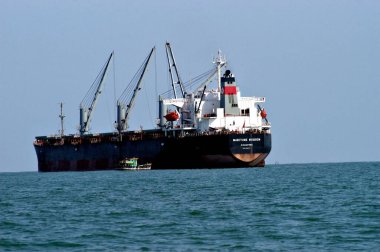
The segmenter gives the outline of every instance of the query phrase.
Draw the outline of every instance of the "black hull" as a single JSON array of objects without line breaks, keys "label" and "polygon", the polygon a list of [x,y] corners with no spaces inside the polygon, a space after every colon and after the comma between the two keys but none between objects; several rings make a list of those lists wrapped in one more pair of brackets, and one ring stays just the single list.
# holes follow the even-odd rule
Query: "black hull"
[{"label": "black hull", "polygon": [[253,167],[264,166],[265,160],[271,149],[271,134],[265,133],[235,133],[233,134],[222,134],[200,135],[185,136],[179,137],[160,136],[152,138],[145,138],[143,134],[120,138],[113,136],[98,142],[93,142],[87,141],[86,137],[80,138],[81,141],[74,141],[74,138],[62,140],[53,144],[35,144],[35,148],[38,160],[38,169],[40,172],[63,171],[79,171],[112,170],[120,167],[120,161],[126,158],[137,157],[139,164],[152,163],[152,169],[181,169],[204,168],[224,168]]}]

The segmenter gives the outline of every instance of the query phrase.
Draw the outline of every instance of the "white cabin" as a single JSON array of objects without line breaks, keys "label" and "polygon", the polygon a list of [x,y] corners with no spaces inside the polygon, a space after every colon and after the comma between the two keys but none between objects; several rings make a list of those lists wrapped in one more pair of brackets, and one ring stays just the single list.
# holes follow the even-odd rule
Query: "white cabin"
[{"label": "white cabin", "polygon": [[[218,88],[209,90],[205,88],[200,88],[193,93],[186,94],[184,98],[170,99],[160,99],[159,104],[160,110],[159,112],[160,116],[158,126],[165,130],[196,130],[200,132],[217,131],[229,131],[264,130],[269,131],[271,126],[266,118],[266,112],[262,109],[260,105],[265,102],[265,97],[241,97],[239,89],[235,82],[235,78],[230,70],[226,70],[222,77],[220,73],[220,69],[225,63],[219,55],[216,61],[217,71]],[[175,121],[167,121],[165,117],[171,110],[176,110],[181,116]]]}]

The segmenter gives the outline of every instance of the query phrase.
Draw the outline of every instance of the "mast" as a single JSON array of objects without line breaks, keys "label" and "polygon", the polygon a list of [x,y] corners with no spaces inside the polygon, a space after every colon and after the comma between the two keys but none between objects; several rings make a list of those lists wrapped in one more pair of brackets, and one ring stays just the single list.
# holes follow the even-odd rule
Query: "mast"
[{"label": "mast", "polygon": [[65,115],[63,113],[63,104],[61,101],[60,106],[60,113],[59,117],[61,122],[61,127],[60,134],[62,138],[64,135],[64,121]]},{"label": "mast", "polygon": [[98,98],[101,93],[102,88],[104,79],[109,65],[112,57],[113,57],[114,52],[112,52],[109,57],[105,65],[88,91],[86,95],[82,101],[80,105],[80,128],[79,130],[81,135],[82,135],[88,132],[92,116],[92,112],[94,111],[96,104]]},{"label": "mast", "polygon": [[[126,130],[128,127],[128,118],[137,96],[138,91],[140,91],[143,78],[145,74],[152,55],[155,50],[154,46],[147,57],[144,61],[142,65],[136,73],[135,76],[127,87],[123,92],[117,102],[117,122],[116,127],[119,132]],[[133,84],[133,80],[135,80],[135,77],[138,77],[136,86],[131,94],[131,87]],[[127,99],[128,101],[128,96],[132,96],[129,100],[128,105],[126,105]]]},{"label": "mast", "polygon": [[221,90],[221,67],[222,67],[226,64],[226,60],[225,57],[222,57],[221,52],[221,50],[218,50],[218,54],[216,58],[215,58],[213,63],[216,64],[217,72],[218,88],[219,93]]},{"label": "mast", "polygon": [[[176,89],[175,83],[176,85],[177,83],[180,87],[182,98],[185,98],[185,90],[177,68],[174,56],[169,42],[166,42],[165,47],[166,47],[166,51],[167,59],[169,67],[169,71],[171,79],[173,90],[175,98],[177,98]],[[176,77],[177,80],[175,81],[173,76],[173,72],[172,68],[174,69]]]}]

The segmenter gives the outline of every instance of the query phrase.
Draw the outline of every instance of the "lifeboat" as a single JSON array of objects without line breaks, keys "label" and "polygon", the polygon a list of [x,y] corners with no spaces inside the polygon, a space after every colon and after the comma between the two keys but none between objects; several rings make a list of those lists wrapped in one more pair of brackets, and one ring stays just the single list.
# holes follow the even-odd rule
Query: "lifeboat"
[{"label": "lifeboat", "polygon": [[167,121],[176,121],[178,120],[180,116],[177,111],[172,111],[174,112],[171,112],[164,116],[165,117]]},{"label": "lifeboat", "polygon": [[262,109],[260,113],[261,116],[264,120],[267,116],[267,111],[266,113],[265,109]]}]

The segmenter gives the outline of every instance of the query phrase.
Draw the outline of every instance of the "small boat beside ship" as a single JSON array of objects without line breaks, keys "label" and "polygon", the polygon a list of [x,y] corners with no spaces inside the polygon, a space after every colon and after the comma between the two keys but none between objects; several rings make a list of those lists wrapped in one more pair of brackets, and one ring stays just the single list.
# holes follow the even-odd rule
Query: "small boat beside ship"
[{"label": "small boat beside ship", "polygon": [[125,159],[120,161],[120,164],[118,168],[115,169],[118,170],[128,170],[132,171],[141,170],[149,170],[151,169],[151,165],[150,163],[142,164],[139,165],[138,162],[138,158],[127,158]]},{"label": "small boat beside ship", "polygon": [[[97,79],[93,84],[80,104],[79,129],[78,134],[63,134],[63,122],[64,116],[61,109],[61,134],[50,136],[36,136],[34,145],[38,161],[38,168],[39,172],[60,171],[81,171],[127,169],[172,169],[260,167],[265,166],[265,160],[271,150],[271,125],[268,120],[266,111],[261,105],[266,101],[265,97],[242,97],[233,73],[226,66],[226,60],[219,51],[213,62],[215,66],[210,70],[186,83],[182,82],[170,44],[166,42],[165,46],[170,79],[172,89],[158,97],[158,115],[156,128],[147,130],[129,130],[130,113],[141,88],[143,79],[155,49],[152,49],[130,83],[117,101],[117,115],[114,132],[100,133],[96,134],[89,132],[91,120],[96,103],[102,91],[104,78],[112,58],[113,52],[108,58]],[[215,87],[211,87],[212,83],[216,83]]]}]

